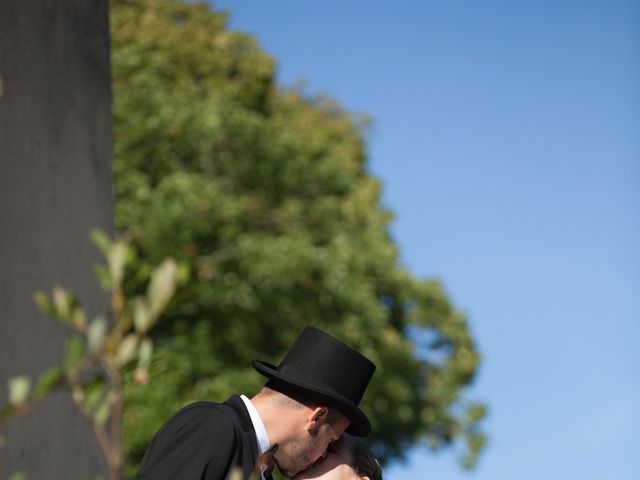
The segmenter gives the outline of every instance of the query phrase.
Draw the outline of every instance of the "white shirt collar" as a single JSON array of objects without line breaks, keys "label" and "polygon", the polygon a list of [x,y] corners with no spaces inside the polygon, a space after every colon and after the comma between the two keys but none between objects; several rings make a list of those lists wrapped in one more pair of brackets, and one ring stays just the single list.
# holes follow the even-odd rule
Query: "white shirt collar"
[{"label": "white shirt collar", "polygon": [[268,451],[271,447],[265,426],[257,410],[251,401],[244,395],[240,395],[248,411],[256,434],[258,450],[258,455]]}]

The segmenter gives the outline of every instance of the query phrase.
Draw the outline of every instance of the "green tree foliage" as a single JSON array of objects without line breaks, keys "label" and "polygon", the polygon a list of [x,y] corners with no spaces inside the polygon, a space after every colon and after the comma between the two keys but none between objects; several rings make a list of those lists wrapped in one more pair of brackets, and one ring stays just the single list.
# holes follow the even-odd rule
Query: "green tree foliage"
[{"label": "green tree foliage", "polygon": [[114,104],[116,227],[130,236],[138,258],[132,289],[147,276],[151,266],[170,254],[179,261],[182,286],[152,335],[158,352],[151,368],[152,382],[128,392],[125,428],[129,461],[138,462],[153,433],[179,406],[197,399],[223,400],[232,392],[254,393],[263,381],[249,366],[250,359],[259,358],[277,363],[304,325],[313,324],[334,334],[363,352],[379,366],[363,404],[374,424],[373,446],[384,459],[401,458],[413,444],[424,442],[433,450],[466,438],[466,458],[470,466],[485,441],[477,426],[485,408],[461,398],[461,390],[472,381],[479,359],[464,316],[451,304],[439,282],[414,278],[399,263],[397,250],[387,230],[392,216],[380,204],[380,183],[367,172],[366,119],[349,113],[327,97],[313,97],[274,84],[274,60],[262,51],[253,37],[226,29],[226,15],[201,4],[162,0],[111,0],[111,19]]}]

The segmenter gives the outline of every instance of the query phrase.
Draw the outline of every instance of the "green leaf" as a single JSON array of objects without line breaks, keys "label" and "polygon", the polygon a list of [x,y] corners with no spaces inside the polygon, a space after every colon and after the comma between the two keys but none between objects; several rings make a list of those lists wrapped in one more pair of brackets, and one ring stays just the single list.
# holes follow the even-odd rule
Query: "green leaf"
[{"label": "green leaf", "polygon": [[102,231],[98,229],[91,229],[90,235],[94,243],[101,251],[106,257],[111,248],[111,242],[107,235]]},{"label": "green leaf", "polygon": [[98,379],[85,387],[85,407],[91,412],[97,404],[99,399],[103,397],[106,390],[106,387],[102,379]]},{"label": "green leaf", "polygon": [[92,353],[96,353],[101,347],[107,332],[107,325],[108,327],[107,319],[103,316],[98,316],[90,325],[88,331],[88,350]]},{"label": "green leaf", "polygon": [[145,300],[141,298],[137,298],[135,301],[134,312],[134,324],[135,330],[139,333],[144,333],[148,331],[152,324],[153,318],[150,310]]},{"label": "green leaf", "polygon": [[116,241],[108,252],[107,257],[107,262],[109,267],[109,271],[113,287],[121,284],[124,274],[124,270],[128,253],[127,254],[128,246],[122,241]]},{"label": "green leaf", "polygon": [[70,386],[72,397],[72,398],[77,405],[81,405],[85,403],[85,398],[84,389],[82,388],[80,384],[74,381]]},{"label": "green leaf", "polygon": [[54,367],[49,369],[42,374],[39,377],[33,393],[36,398],[41,398],[48,394],[53,389],[63,382],[65,378],[64,370],[58,367]]},{"label": "green leaf", "polygon": [[142,341],[139,350],[139,358],[138,367],[146,369],[149,365],[152,357],[153,351],[153,344],[152,340],[147,338]]},{"label": "green leaf", "polygon": [[109,270],[106,265],[99,264],[94,266],[94,270],[98,278],[103,289],[108,291],[113,288],[113,284]]},{"label": "green leaf", "polygon": [[85,353],[85,346],[82,340],[75,335],[68,338],[66,342],[66,352],[64,366],[65,370],[69,371],[74,369],[79,363],[82,359]]},{"label": "green leaf", "polygon": [[58,314],[58,319],[66,323],[69,319],[73,302],[73,297],[68,291],[56,285],[53,289],[52,296],[55,307]]},{"label": "green leaf", "polygon": [[53,303],[45,292],[41,291],[36,291],[33,296],[33,298],[36,304],[43,313],[53,318],[57,318],[57,312],[55,307]]},{"label": "green leaf", "polygon": [[131,333],[124,338],[119,344],[116,356],[118,364],[121,367],[127,364],[135,355],[138,342],[138,338],[136,334]]},{"label": "green leaf", "polygon": [[155,318],[161,313],[175,292],[177,267],[175,260],[169,258],[164,260],[152,273],[150,283],[147,292],[147,297],[152,314]]},{"label": "green leaf", "polygon": [[242,470],[238,467],[234,467],[231,471],[229,476],[229,480],[241,480],[244,478]]},{"label": "green leaf", "polygon": [[470,423],[474,423],[478,422],[486,417],[487,413],[487,407],[483,404],[479,404],[475,403],[468,406],[466,413],[467,418]]},{"label": "green leaf", "polygon": [[27,480],[27,476],[23,473],[22,472],[19,472],[12,474],[9,479],[10,480]]},{"label": "green leaf", "polygon": [[187,282],[191,274],[191,268],[188,262],[179,262],[178,264],[176,276],[176,282],[181,285]]},{"label": "green leaf", "polygon": [[23,404],[27,399],[29,395],[31,385],[31,381],[29,377],[25,376],[18,376],[8,380],[9,396],[9,400],[8,398],[10,404],[16,406]]},{"label": "green leaf", "polygon": [[72,313],[70,318],[71,324],[78,328],[83,329],[86,325],[86,315],[84,309],[80,308],[75,308]]},{"label": "green leaf", "polygon": [[94,412],[93,418],[97,425],[103,425],[108,419],[111,414],[111,410],[113,402],[114,397],[112,392],[109,392],[98,404]]}]

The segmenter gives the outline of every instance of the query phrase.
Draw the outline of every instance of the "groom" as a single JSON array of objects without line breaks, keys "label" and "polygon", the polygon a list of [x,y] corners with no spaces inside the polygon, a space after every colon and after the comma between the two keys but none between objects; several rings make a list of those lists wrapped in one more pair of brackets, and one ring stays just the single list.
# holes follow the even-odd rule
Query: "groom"
[{"label": "groom", "polygon": [[268,379],[266,385],[252,398],[234,395],[223,403],[199,402],[184,407],[165,423],[155,436],[144,456],[137,479],[154,480],[225,480],[234,468],[241,468],[244,479],[255,473],[268,480],[274,463],[284,475],[290,477],[306,469],[326,454],[328,445],[339,438],[343,431],[359,436],[367,436],[371,429],[369,421],[358,405],[375,370],[375,365],[364,356],[335,338],[316,328],[306,327],[277,367],[263,361],[252,361],[253,367]]}]

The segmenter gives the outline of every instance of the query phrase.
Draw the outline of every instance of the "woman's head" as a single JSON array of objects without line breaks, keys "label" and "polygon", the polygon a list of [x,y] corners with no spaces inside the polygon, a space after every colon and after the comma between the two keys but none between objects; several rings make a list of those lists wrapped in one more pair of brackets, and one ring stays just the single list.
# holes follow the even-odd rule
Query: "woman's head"
[{"label": "woman's head", "polygon": [[370,480],[382,480],[382,469],[380,463],[365,443],[360,439],[343,433],[343,437],[347,437],[346,440],[351,443],[351,462],[350,466],[355,470],[358,475],[358,478],[367,478]]},{"label": "woman's head", "polygon": [[310,468],[294,477],[294,480],[309,480],[313,479],[324,480],[382,480],[382,473],[380,464],[365,443],[358,438],[344,433],[339,440],[331,444],[325,457],[320,459]]}]

